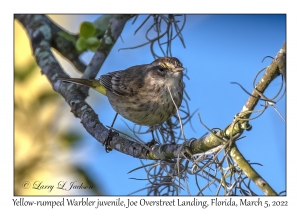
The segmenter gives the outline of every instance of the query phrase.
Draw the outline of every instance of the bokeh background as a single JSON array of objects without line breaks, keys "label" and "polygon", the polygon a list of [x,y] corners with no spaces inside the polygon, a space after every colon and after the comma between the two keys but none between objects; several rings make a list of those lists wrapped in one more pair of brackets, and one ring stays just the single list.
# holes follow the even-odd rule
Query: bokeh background
[{"label": "bokeh background", "polygon": [[[74,117],[69,107],[61,96],[53,91],[47,79],[40,71],[34,60],[27,35],[19,23],[14,21],[14,57],[15,61],[14,80],[14,191],[15,195],[127,195],[146,186],[147,181],[138,181],[130,178],[145,179],[146,175],[144,170],[138,170],[132,173],[127,174],[131,170],[141,165],[140,160],[115,151],[106,154],[103,146],[90,136],[81,125],[80,120]],[[198,112],[206,125],[211,128],[225,128],[242,108],[247,99],[248,95],[236,85],[229,82],[238,82],[251,92],[253,80],[258,71],[270,64],[271,59],[267,58],[262,62],[265,56],[275,56],[286,40],[286,15],[187,15],[187,21],[183,33],[186,49],[177,38],[172,44],[172,55],[179,58],[188,71],[189,80],[185,77],[186,89],[191,99],[189,105],[191,112],[197,110],[196,114],[191,121],[195,132],[188,123],[184,128],[186,138],[199,137],[208,131],[199,123]],[[286,124],[271,106],[260,118],[251,121],[252,130],[244,133],[245,138],[237,142],[238,147],[248,161],[260,163],[264,166],[254,165],[254,167],[271,186],[278,192],[286,190]],[[101,69],[98,76],[107,72],[124,69],[134,65],[149,63],[153,61],[149,45],[131,50],[118,50],[125,47],[132,47],[145,42],[145,32],[151,24],[150,20],[135,36],[135,31],[147,16],[142,14],[133,25],[131,20],[126,25],[122,34],[122,40],[119,38]],[[104,96],[90,89],[87,101],[99,116],[100,121],[105,125],[110,125],[115,113]],[[100,15],[49,15],[50,18],[70,32],[77,34],[81,21],[94,21]],[[93,186],[93,189],[75,190],[62,190],[55,187],[62,181],[68,184],[74,182],[79,185]],[[62,66],[71,77],[77,77],[81,76],[68,62],[56,54]],[[279,90],[282,81],[280,76],[268,88],[266,95],[271,97]],[[133,126],[130,122],[119,116],[115,127],[124,132],[130,133],[126,125]],[[286,117],[286,97],[284,96],[275,106],[284,118]],[[192,176],[189,180],[189,188],[192,195],[198,192]],[[85,52],[81,58],[87,65],[94,53]],[[32,189],[39,184],[44,187],[53,185],[55,189]],[[206,194],[215,195],[214,189],[207,189]],[[253,188],[257,194],[263,194],[253,183]],[[146,135],[142,138],[146,141],[151,140],[151,135]],[[188,195],[187,190],[181,190],[179,195]],[[146,191],[141,191],[134,195],[145,195]],[[262,109],[261,102],[255,109]]]}]

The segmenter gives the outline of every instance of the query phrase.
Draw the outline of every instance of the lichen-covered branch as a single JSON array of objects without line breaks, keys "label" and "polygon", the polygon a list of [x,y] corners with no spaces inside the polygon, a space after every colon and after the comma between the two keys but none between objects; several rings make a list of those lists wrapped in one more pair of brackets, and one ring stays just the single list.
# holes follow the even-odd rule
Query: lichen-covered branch
[{"label": "lichen-covered branch", "polygon": [[[225,130],[226,136],[231,136],[235,133],[242,133],[244,129],[246,129],[249,127],[248,120],[250,117],[254,108],[258,102],[261,97],[263,93],[271,82],[274,79],[281,73],[283,73],[283,77],[285,77],[286,67],[285,68],[286,60],[286,45],[285,42],[280,50],[271,64],[266,70],[266,71],[256,86],[254,90],[241,111],[237,120],[236,120],[229,126],[227,130]],[[253,182],[267,195],[278,195],[267,182],[258,174],[244,158],[238,149],[236,144],[234,144],[230,151],[231,157],[236,161],[238,165]]]},{"label": "lichen-covered branch", "polygon": [[[80,54],[77,51],[75,47],[73,42],[61,35],[62,34],[67,34],[69,38],[70,37],[74,39],[78,38],[77,37],[76,35],[71,34],[57,25],[46,16],[44,15],[31,15],[25,14],[27,15],[17,14],[19,15],[15,15],[15,18],[19,20],[22,24],[23,26],[27,26],[27,28],[31,30],[35,27],[47,27],[49,31],[48,30],[49,35],[47,36],[51,36],[51,40],[50,46],[57,50],[60,54],[69,60],[74,66],[78,70],[83,73],[86,67],[84,63],[79,59]],[[34,25],[34,24],[39,24],[35,26]]]},{"label": "lichen-covered branch", "polygon": [[274,190],[254,169],[243,156],[240,152],[235,144],[234,144],[232,148],[230,150],[230,155],[237,164],[243,171],[249,179],[250,179],[263,191],[265,195],[273,196],[278,195]]}]

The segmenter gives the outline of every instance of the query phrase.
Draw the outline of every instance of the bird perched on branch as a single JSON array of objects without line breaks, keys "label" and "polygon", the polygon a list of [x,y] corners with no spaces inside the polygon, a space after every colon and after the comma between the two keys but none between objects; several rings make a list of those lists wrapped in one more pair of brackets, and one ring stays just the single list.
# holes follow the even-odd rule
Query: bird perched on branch
[{"label": "bird perched on branch", "polygon": [[148,64],[133,66],[125,70],[111,72],[103,75],[98,79],[93,80],[70,78],[59,78],[65,82],[69,82],[87,86],[107,96],[110,103],[114,110],[125,118],[137,124],[144,125],[151,127],[158,124],[161,124],[167,120],[176,113],[176,109],[179,109],[182,102],[184,86],[183,79],[183,69],[182,64],[176,57],[162,57]]}]

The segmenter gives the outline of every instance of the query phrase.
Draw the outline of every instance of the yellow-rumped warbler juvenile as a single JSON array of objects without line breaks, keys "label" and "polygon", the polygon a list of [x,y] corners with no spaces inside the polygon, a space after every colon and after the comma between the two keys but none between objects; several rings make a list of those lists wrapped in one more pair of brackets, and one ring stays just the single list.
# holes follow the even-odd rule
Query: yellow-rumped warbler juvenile
[{"label": "yellow-rumped warbler juvenile", "polygon": [[125,70],[116,71],[108,73],[95,80],[79,79],[71,78],[73,79],[59,78],[66,82],[70,82],[90,87],[103,94],[106,95],[110,103],[114,110],[125,118],[133,122],[141,125],[152,126],[163,123],[176,113],[176,108],[174,102],[179,109],[183,98],[184,83],[183,82],[183,69],[182,64],[176,57],[162,57],[149,64],[133,66]]}]

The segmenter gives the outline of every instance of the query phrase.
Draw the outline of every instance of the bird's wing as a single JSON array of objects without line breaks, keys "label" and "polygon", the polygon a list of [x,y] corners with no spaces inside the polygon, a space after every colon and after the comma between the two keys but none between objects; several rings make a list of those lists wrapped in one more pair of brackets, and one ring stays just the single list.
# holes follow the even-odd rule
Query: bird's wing
[{"label": "bird's wing", "polygon": [[116,71],[105,74],[100,77],[99,81],[105,88],[111,92],[116,94],[117,95],[128,96],[132,96],[136,95],[138,91],[144,84],[144,80],[145,74],[142,74],[143,71],[147,69],[143,68],[143,67],[147,65],[140,65],[138,66],[134,66],[129,68],[125,70]]}]

